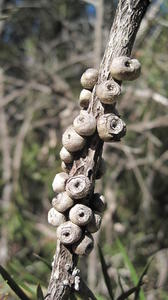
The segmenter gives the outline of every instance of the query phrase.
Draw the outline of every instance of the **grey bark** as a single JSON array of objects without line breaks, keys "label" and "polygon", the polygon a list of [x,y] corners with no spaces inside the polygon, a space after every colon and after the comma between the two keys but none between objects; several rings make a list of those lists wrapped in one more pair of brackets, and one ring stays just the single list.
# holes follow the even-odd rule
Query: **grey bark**
[{"label": "grey bark", "polygon": [[[110,78],[110,66],[113,58],[122,55],[130,56],[131,52],[139,26],[150,2],[149,0],[119,0],[119,1],[115,17],[111,30],[108,43],[107,44],[102,62],[100,68],[99,73],[98,84]],[[70,249],[69,249],[57,242],[57,248],[55,257],[46,300],[63,300],[68,299],[70,292],[74,287],[75,279],[75,275],[72,274],[77,262],[77,257],[71,253]],[[74,176],[79,174],[83,174],[87,176],[92,180],[94,184],[97,165],[102,154],[103,143],[99,138],[97,134],[95,134],[91,141],[88,141],[87,145],[80,155],[75,158],[72,168],[70,172],[70,176]],[[104,114],[106,108],[101,103],[97,97],[96,98],[95,87],[92,94],[92,99],[90,104],[88,110],[93,112],[95,117]],[[110,108],[111,112],[115,112],[115,107]]]}]

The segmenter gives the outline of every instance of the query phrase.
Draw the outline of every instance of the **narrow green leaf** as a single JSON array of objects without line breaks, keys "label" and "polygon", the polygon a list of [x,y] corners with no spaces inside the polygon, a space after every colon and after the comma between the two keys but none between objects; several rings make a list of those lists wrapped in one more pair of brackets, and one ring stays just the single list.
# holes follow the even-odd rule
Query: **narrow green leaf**
[{"label": "narrow green leaf", "polygon": [[44,300],[44,297],[40,284],[38,284],[37,289],[37,300]]},{"label": "narrow green leaf", "polygon": [[138,300],[139,298],[140,291],[141,287],[143,284],[143,278],[146,274],[148,270],[152,260],[146,265],[146,266],[139,279],[137,286],[132,288],[121,295],[116,299],[119,300],[123,300],[128,298],[131,294],[135,293],[135,295],[134,300]]},{"label": "narrow green leaf", "polygon": [[125,263],[129,270],[131,274],[131,278],[134,284],[136,285],[138,281],[138,277],[135,269],[129,258],[125,249],[123,245],[119,239],[117,239],[117,244],[120,251],[123,257]]},{"label": "narrow green leaf", "polygon": [[106,300],[108,299],[102,296],[98,295],[97,295],[97,300]]},{"label": "narrow green leaf", "polygon": [[[117,239],[117,244],[120,251],[123,257],[125,264],[128,268],[130,272],[132,281],[133,281],[134,285],[137,285],[138,281],[138,276],[134,267],[129,258],[125,249],[123,245],[119,239]],[[145,300],[145,297],[143,292],[141,289],[140,296],[140,300]]]},{"label": "narrow green leaf", "polygon": [[49,262],[37,254],[35,252],[33,255],[39,260],[45,264],[51,271],[52,269],[52,268]]},{"label": "narrow green leaf", "polygon": [[78,293],[80,298],[82,299],[86,299],[84,300],[88,299],[97,300],[97,299],[94,294],[87,285],[82,279],[81,277],[80,284],[80,290],[76,293]]},{"label": "narrow green leaf", "polygon": [[103,274],[107,289],[109,293],[110,297],[111,300],[114,300],[113,290],[112,287],[111,280],[108,273],[107,268],[107,267],[104,257],[103,253],[100,247],[101,246],[98,246],[98,250],[101,264]]},{"label": "narrow green leaf", "polygon": [[35,297],[36,295],[36,293],[28,286],[23,282],[18,281],[19,286],[22,288],[24,289],[22,290],[26,290],[25,291],[29,293],[27,294],[31,294],[32,297]]},{"label": "narrow green leaf", "polygon": [[139,279],[137,286],[137,292],[136,290],[134,300],[138,300],[140,291],[140,288],[143,283],[143,278],[147,273],[153,259],[153,257],[145,267]]},{"label": "narrow green leaf", "polygon": [[126,299],[131,295],[137,291],[138,287],[137,285],[136,287],[134,287],[125,292],[116,299],[119,300],[125,300]]},{"label": "narrow green leaf", "polygon": [[7,283],[10,287],[21,300],[30,300],[29,298],[18,285],[12,278],[8,272],[0,265],[0,274],[1,274],[3,278]]}]

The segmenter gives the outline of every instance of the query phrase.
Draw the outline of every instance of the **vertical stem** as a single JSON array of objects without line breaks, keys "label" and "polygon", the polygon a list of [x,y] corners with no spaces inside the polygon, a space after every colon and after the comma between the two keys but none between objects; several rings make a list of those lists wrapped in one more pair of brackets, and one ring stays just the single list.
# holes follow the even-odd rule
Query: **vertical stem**
[{"label": "vertical stem", "polygon": [[96,2],[95,8],[96,6],[96,16],[95,29],[95,33],[94,50],[94,55],[95,59],[94,64],[95,68],[98,68],[100,64],[101,59],[102,45],[102,29],[103,23],[104,7],[103,0],[99,0],[97,4]]},{"label": "vertical stem", "polygon": [[[8,131],[7,118],[6,113],[3,107],[1,107],[0,110],[0,141],[1,141],[0,145],[2,157],[2,178],[4,186],[2,192],[1,206],[3,210],[3,217],[4,225],[3,223],[1,227],[0,242],[0,262],[5,265],[7,261],[8,257],[8,235],[6,223],[7,223],[9,216],[9,209],[11,197],[12,189],[11,178],[12,174],[11,165],[11,150],[10,139]],[[3,99],[4,91],[4,79],[3,70],[0,70],[0,103]]]},{"label": "vertical stem", "polygon": [[[150,2],[149,0],[119,0],[115,18],[112,27],[109,38],[99,72],[99,76],[98,83],[108,79],[110,74],[110,67],[113,57],[124,55],[130,56],[138,28]],[[59,243],[58,244],[55,259],[48,289],[48,293],[45,300],[63,300],[67,299],[72,287],[74,287],[74,279],[72,274],[77,262],[76,256],[73,255],[69,249]],[[88,149],[85,149],[85,154],[83,159],[82,152],[80,158],[74,160],[72,168],[70,172],[70,176],[74,176],[76,172],[87,175],[88,171],[92,170],[92,174],[94,174],[98,159],[101,157],[103,144],[96,133],[89,144],[88,142]],[[94,116],[104,113],[104,108],[97,97],[96,98],[95,87],[92,94],[92,99],[89,107],[92,111]],[[69,266],[68,272],[67,269],[67,263]],[[94,182],[94,175],[93,180]]]}]

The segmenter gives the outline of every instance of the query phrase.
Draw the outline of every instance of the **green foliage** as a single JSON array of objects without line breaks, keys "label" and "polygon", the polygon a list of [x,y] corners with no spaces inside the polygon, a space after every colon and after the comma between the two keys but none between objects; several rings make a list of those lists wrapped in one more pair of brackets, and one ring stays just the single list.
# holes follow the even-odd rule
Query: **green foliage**
[{"label": "green foliage", "polygon": [[100,247],[101,246],[98,246],[99,256],[101,264],[103,274],[107,289],[111,300],[114,300],[113,289],[112,285],[111,280],[108,274],[107,267],[102,251]]},{"label": "green foliage", "polygon": [[[119,284],[121,288],[122,294],[115,300],[123,300],[128,299],[129,296],[133,294],[134,294],[134,300],[142,299],[141,292],[141,287],[143,284],[143,279],[147,272],[151,263],[151,261],[147,264],[142,273],[139,279],[133,266],[129,259],[123,246],[121,242],[118,240],[117,242],[126,264],[129,268],[132,275],[132,278],[134,282],[135,286],[126,291],[125,292],[121,283],[120,278],[119,280]],[[100,247],[101,246],[98,246],[99,256],[101,264],[103,274],[106,286],[109,293],[110,299],[114,300],[114,288],[112,285],[112,280],[109,275],[108,272],[108,268],[102,251]],[[144,298],[145,300],[145,297],[143,293]]]},{"label": "green foliage", "polygon": [[145,275],[146,275],[152,261],[151,259],[144,269],[139,279],[137,284],[137,288],[135,292],[135,295],[134,300],[138,300],[139,298],[140,296],[141,298],[141,291],[140,293],[141,287],[141,286],[143,283],[143,279]]},{"label": "green foliage", "polygon": [[31,300],[28,297],[19,286],[9,274],[1,265],[0,267],[0,273],[4,279],[10,287],[19,298],[19,299],[24,300]]},{"label": "green foliage", "polygon": [[[117,239],[117,244],[122,255],[125,263],[128,268],[130,272],[133,283],[138,286],[138,276],[134,267],[130,260],[124,247],[119,239]],[[145,300],[145,297],[143,291],[141,291],[140,294],[140,300]],[[143,274],[142,278],[144,276]],[[147,271],[146,268],[145,270]],[[140,282],[141,284],[141,279]],[[123,299],[118,299],[121,300]]]},{"label": "green foliage", "polygon": [[127,254],[126,250],[123,245],[119,239],[117,239],[117,244],[121,254],[122,254],[124,261],[126,265],[130,271],[132,280],[134,284],[137,284],[138,278],[136,271]]},{"label": "green foliage", "polygon": [[[44,300],[44,298],[41,286],[40,285],[40,284],[37,285],[36,294],[32,291],[30,287],[26,285],[23,281],[18,284],[11,276],[7,270],[5,270],[1,265],[0,268],[0,273],[13,292],[20,298],[18,299],[25,300],[32,300],[36,299],[39,300]],[[29,298],[23,290],[23,289],[31,295],[31,298]],[[21,287],[23,288],[22,290]]]}]

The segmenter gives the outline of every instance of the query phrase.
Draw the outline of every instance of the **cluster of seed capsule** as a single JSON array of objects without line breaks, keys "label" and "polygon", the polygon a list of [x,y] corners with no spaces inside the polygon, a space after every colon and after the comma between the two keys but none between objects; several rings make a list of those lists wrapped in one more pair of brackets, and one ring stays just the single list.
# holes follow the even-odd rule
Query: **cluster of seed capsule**
[{"label": "cluster of seed capsule", "polygon": [[[63,146],[60,152],[60,157],[62,161],[62,168],[64,172],[56,174],[52,186],[56,195],[52,202],[52,207],[48,214],[48,222],[57,228],[57,238],[65,245],[70,246],[74,254],[81,255],[86,255],[90,253],[94,246],[94,241],[92,234],[99,230],[101,224],[102,214],[105,208],[104,197],[97,193],[93,194],[93,184],[87,176],[80,174],[81,175],[70,176],[69,171],[74,160],[74,155],[82,150],[85,146],[87,139],[93,135],[97,131],[100,138],[104,141],[118,141],[126,133],[126,127],[124,123],[117,114],[108,112],[100,116],[96,119],[91,112],[87,111],[91,98],[93,88],[95,87],[96,95],[104,106],[114,105],[121,93],[120,83],[124,80],[134,80],[140,75],[141,66],[138,60],[123,56],[113,59],[110,71],[110,79],[102,83],[98,84],[98,71],[95,69],[89,69],[85,71],[81,78],[81,82],[83,89],[80,94],[79,101],[81,108],[80,114],[74,120],[73,125],[68,127],[64,133],[62,139]],[[101,177],[101,166],[96,174],[96,178]]]}]

